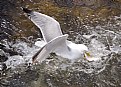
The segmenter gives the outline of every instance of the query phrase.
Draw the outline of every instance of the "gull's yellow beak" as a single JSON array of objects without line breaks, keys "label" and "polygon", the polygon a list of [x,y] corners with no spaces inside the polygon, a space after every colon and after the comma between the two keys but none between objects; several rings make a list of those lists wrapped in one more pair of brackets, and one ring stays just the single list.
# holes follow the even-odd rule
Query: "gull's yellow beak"
[{"label": "gull's yellow beak", "polygon": [[96,57],[95,57],[88,52],[85,52],[84,57],[86,60],[91,61],[96,61],[100,59]]},{"label": "gull's yellow beak", "polygon": [[84,58],[86,58],[86,59],[91,57],[91,54],[89,52],[85,52],[84,54]]},{"label": "gull's yellow beak", "polygon": [[86,60],[91,61],[96,61],[100,60],[100,57],[95,57],[95,56],[90,54],[89,52],[85,52],[84,57]]},{"label": "gull's yellow beak", "polygon": [[91,56],[89,52],[86,52],[85,54],[90,57]]}]

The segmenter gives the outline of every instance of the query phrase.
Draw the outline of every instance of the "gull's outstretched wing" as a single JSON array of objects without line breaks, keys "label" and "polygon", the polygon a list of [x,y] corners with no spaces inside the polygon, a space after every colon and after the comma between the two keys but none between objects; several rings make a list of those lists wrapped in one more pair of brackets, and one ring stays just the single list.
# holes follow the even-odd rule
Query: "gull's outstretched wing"
[{"label": "gull's outstretched wing", "polygon": [[42,34],[45,41],[48,42],[53,39],[57,37],[62,35],[61,28],[60,29],[60,24],[53,18],[44,14],[37,12],[29,10],[25,8],[23,8],[23,11],[27,13],[31,21],[39,28],[40,28]]},{"label": "gull's outstretched wing", "polygon": [[[55,38],[50,41],[44,46],[34,55],[32,59],[34,63],[35,62],[37,61],[41,63],[43,61],[50,55],[48,54],[54,51],[56,50],[54,49],[59,49],[57,48],[61,46],[63,49],[63,45],[65,49],[67,49],[66,40],[68,36],[67,34],[65,35],[59,36]],[[65,44],[65,45],[64,46],[64,44]]]}]

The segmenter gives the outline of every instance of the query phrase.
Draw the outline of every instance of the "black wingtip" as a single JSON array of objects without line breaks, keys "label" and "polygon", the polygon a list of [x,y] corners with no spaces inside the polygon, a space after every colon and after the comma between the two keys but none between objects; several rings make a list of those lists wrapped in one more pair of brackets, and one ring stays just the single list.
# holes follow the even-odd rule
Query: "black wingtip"
[{"label": "black wingtip", "polygon": [[23,7],[21,7],[24,12],[29,14],[30,13],[33,11]]}]

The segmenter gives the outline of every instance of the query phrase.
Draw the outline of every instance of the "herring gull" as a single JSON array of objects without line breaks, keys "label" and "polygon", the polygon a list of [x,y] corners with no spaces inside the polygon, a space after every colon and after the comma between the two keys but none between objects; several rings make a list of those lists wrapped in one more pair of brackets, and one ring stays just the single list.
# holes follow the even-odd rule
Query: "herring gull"
[{"label": "herring gull", "polygon": [[41,62],[47,58],[51,52],[54,52],[56,55],[66,58],[73,60],[79,58],[84,57],[84,55],[88,56],[90,55],[86,52],[88,52],[88,47],[83,44],[76,44],[72,42],[67,40],[68,36],[67,34],[63,35],[61,30],[59,22],[58,22],[53,18],[44,14],[34,11],[30,10],[26,8],[22,8],[25,13],[27,13],[28,16],[31,21],[39,28],[41,32],[43,37],[46,44],[33,56],[33,62],[37,61],[40,62]]}]

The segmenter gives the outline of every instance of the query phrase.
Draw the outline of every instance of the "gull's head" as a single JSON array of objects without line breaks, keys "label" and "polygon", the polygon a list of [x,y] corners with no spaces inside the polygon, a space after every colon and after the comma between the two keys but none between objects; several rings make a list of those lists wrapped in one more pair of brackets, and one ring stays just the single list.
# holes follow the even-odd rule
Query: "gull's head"
[{"label": "gull's head", "polygon": [[83,44],[77,44],[78,46],[77,50],[82,54],[85,56],[83,57],[87,59],[85,60],[92,61],[93,60],[87,46]]},{"label": "gull's head", "polygon": [[95,57],[94,58],[94,54],[93,56],[89,51],[88,48],[83,46],[84,48],[80,50],[83,50],[84,58],[89,61],[97,61],[101,58]]},{"label": "gull's head", "polygon": [[79,49],[77,50],[83,53],[88,52],[88,47],[86,45],[82,44],[76,44],[78,45],[77,49]]},{"label": "gull's head", "polygon": [[85,55],[88,51],[88,47],[86,45],[82,44],[76,44],[74,43],[69,41],[68,47],[70,48],[70,55],[71,55],[69,59],[76,59],[82,57],[86,56]]},{"label": "gull's head", "polygon": [[76,44],[79,46],[77,48],[78,52],[79,52],[84,55],[84,58],[89,61],[98,61],[100,59],[96,57],[95,57],[89,52],[88,47],[83,44]]}]

